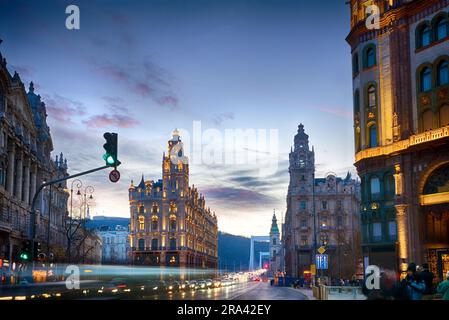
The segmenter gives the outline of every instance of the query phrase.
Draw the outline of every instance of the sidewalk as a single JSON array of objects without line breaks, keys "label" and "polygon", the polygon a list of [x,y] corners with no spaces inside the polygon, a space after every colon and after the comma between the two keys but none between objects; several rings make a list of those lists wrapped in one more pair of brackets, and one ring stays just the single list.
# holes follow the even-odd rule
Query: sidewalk
[{"label": "sidewalk", "polygon": [[308,288],[299,288],[297,289],[290,287],[293,290],[298,291],[307,297],[307,300],[315,300],[317,299],[313,296],[313,292],[312,289]]}]

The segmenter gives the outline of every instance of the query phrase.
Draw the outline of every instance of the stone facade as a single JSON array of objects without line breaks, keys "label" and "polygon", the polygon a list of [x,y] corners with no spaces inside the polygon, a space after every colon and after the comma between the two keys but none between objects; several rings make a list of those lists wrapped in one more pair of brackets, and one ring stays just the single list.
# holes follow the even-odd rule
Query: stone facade
[{"label": "stone facade", "polygon": [[269,273],[274,276],[278,271],[283,271],[283,250],[281,241],[281,237],[278,226],[277,219],[275,214],[273,214],[272,223],[269,236],[270,236],[269,250],[270,254]]},{"label": "stone facade", "polygon": [[157,181],[144,180],[143,175],[141,181],[136,187],[132,182],[129,191],[130,210],[131,218],[130,243],[133,263],[138,264],[209,268],[216,268],[218,256],[217,248],[218,236],[217,217],[206,207],[204,198],[194,186],[189,187],[189,167],[188,160],[183,151],[183,144],[177,131],[175,129],[172,139],[168,141],[168,155],[163,154],[162,165],[162,179]]},{"label": "stone facade", "polygon": [[[448,67],[449,59],[449,0],[381,1],[351,0],[351,31],[347,39],[352,51],[354,103],[355,164],[361,178],[362,204],[363,253],[365,267],[370,264],[396,270],[405,270],[409,262],[421,264],[427,261],[440,280],[449,267],[449,79]],[[367,4],[381,4],[380,29],[366,29],[363,10]]]},{"label": "stone facade", "polygon": [[128,228],[118,225],[114,228],[100,228],[99,234],[102,239],[103,246],[102,249],[102,264],[127,264],[129,260],[128,254],[129,242],[129,235]]},{"label": "stone facade", "polygon": [[285,250],[285,270],[288,276],[300,277],[310,275],[311,269],[318,247],[324,246],[329,257],[330,265],[326,275],[336,277],[345,277],[349,278],[355,275],[359,256],[359,241],[360,223],[359,219],[360,197],[360,187],[359,182],[351,178],[349,172],[344,179],[338,177],[334,174],[329,174],[324,178],[315,178],[315,155],[314,150],[309,148],[309,139],[302,124],[298,128],[298,132],[294,139],[294,148],[290,154],[290,164],[289,168],[290,178],[287,199],[287,209],[283,239]]},{"label": "stone facade", "polygon": [[[17,72],[12,77],[6,67],[6,60],[0,55],[0,260],[7,261],[10,267],[20,264],[18,256],[25,240],[30,238],[30,216],[31,204],[37,188],[44,181],[62,177],[67,175],[67,163],[62,154],[53,161],[51,154],[53,146],[49,128],[46,121],[46,108],[39,95],[35,94],[32,82],[27,93]],[[36,236],[35,241],[41,243],[42,254],[53,253],[56,261],[64,258],[64,222],[67,215],[67,200],[66,183],[43,190],[37,198],[36,207],[38,211],[36,219]],[[3,270],[3,272],[11,272],[14,270]],[[47,248],[48,238],[51,245]],[[50,214],[50,225],[47,223]]]}]

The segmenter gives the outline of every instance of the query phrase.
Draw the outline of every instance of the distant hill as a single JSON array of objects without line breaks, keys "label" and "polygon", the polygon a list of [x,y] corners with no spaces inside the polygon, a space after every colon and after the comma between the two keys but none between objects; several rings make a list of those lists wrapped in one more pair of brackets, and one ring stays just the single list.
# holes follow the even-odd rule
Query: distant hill
[{"label": "distant hill", "polygon": [[[218,239],[219,269],[234,271],[247,270],[249,266],[250,243],[250,239],[242,236],[238,236],[223,232],[218,232]],[[94,216],[91,220],[86,223],[87,228],[92,229],[99,229],[103,227],[115,228],[118,225],[128,228],[130,222],[130,218],[100,216]],[[263,243],[255,242],[255,262],[258,263],[259,252],[263,251],[268,252],[268,243]]]}]

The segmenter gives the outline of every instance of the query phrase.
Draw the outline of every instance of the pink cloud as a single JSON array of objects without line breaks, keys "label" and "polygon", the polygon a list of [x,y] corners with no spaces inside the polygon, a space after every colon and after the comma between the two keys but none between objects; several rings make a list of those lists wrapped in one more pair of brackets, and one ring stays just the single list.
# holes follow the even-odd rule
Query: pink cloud
[{"label": "pink cloud", "polygon": [[113,126],[114,127],[125,128],[129,128],[137,126],[140,122],[135,119],[126,115],[122,115],[116,114],[110,115],[105,114],[93,116],[88,120],[83,121],[84,124],[90,127],[101,128]]}]

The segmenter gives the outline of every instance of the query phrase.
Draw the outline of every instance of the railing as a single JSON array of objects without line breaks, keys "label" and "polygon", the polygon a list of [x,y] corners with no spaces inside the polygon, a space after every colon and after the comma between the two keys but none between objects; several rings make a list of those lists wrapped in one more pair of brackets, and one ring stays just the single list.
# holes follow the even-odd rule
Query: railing
[{"label": "railing", "polygon": [[362,287],[328,286],[321,285],[317,287],[313,287],[313,294],[316,299],[321,300],[366,300],[366,296],[362,293]]}]

